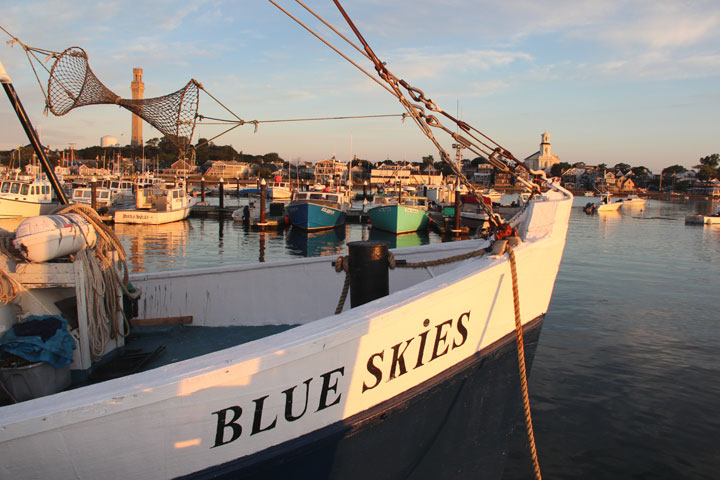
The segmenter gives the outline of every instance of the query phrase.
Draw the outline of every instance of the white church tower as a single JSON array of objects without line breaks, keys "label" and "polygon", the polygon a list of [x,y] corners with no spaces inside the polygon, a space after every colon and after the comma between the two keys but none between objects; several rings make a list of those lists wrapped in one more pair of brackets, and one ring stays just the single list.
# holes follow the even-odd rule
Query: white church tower
[{"label": "white church tower", "polygon": [[549,172],[554,164],[561,162],[559,158],[551,152],[550,135],[546,130],[541,136],[540,150],[523,160],[528,166],[530,168],[536,170],[542,170]]}]

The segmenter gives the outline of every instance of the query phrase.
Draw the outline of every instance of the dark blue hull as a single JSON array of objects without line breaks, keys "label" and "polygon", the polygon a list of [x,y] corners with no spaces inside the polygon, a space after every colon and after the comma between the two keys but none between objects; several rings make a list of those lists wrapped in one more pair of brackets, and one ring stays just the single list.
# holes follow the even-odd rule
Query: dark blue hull
[{"label": "dark blue hull", "polygon": [[[393,399],[346,420],[250,456],[198,472],[185,478],[242,479],[339,479],[345,480],[390,479],[501,479],[507,452],[508,439],[522,410],[515,337],[514,331],[494,344],[439,375]],[[529,369],[538,341],[543,320],[541,316],[525,326],[525,351]]]},{"label": "dark blue hull", "polygon": [[327,205],[311,203],[291,203],[286,208],[292,224],[300,228],[310,231],[334,228],[345,223],[345,213],[340,209],[332,207]]}]

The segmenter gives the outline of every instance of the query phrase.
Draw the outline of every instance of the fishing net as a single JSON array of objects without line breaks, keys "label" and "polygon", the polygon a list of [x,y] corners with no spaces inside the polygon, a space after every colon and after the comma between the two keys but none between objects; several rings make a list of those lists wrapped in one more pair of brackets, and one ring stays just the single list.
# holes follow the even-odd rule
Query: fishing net
[{"label": "fishing net", "polygon": [[194,130],[197,116],[200,84],[192,79],[181,89],[165,96],[145,99],[123,99],[104,86],[96,77],[89,66],[87,53],[81,47],[70,47],[60,54],[53,65],[48,82],[47,107],[55,116],[63,116],[76,107],[97,104],[117,104],[136,114],[157,129],[177,145],[180,150],[184,152],[189,148]]}]

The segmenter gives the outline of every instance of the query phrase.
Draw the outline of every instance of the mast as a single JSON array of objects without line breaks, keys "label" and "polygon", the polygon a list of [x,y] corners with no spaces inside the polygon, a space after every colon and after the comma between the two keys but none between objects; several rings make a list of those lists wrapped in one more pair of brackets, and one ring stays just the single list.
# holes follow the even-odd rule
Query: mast
[{"label": "mast", "polygon": [[0,80],[6,93],[31,144],[41,164],[42,169],[48,178],[58,199],[61,204],[68,204],[68,201],[51,167],[34,129],[27,115],[13,86],[10,78],[4,68],[2,62],[0,62]]}]

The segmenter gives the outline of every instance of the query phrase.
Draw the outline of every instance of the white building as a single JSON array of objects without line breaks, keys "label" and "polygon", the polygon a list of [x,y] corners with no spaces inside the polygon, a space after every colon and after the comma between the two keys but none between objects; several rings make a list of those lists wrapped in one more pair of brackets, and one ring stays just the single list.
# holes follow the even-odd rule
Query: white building
[{"label": "white building", "polygon": [[524,159],[524,163],[530,168],[534,170],[542,170],[546,172],[550,172],[552,166],[560,162],[559,157],[551,153],[550,135],[547,131],[541,135],[540,150]]},{"label": "white building", "polygon": [[339,183],[345,179],[346,179],[348,172],[348,168],[347,164],[336,160],[334,156],[331,159],[318,161],[315,165],[315,181],[322,184],[327,184],[331,182]]}]

